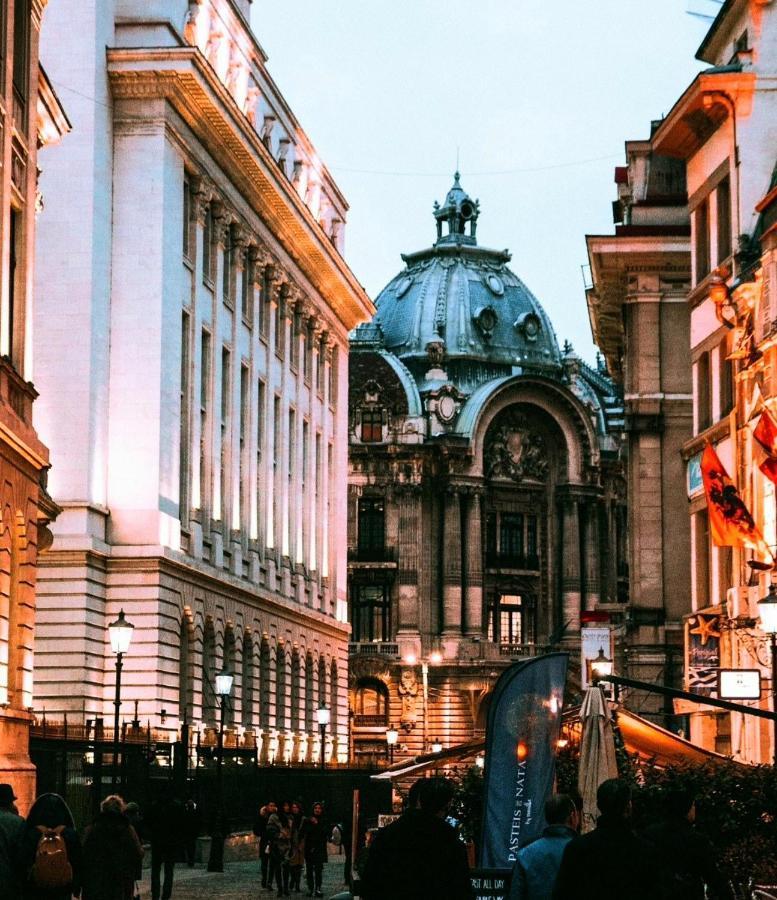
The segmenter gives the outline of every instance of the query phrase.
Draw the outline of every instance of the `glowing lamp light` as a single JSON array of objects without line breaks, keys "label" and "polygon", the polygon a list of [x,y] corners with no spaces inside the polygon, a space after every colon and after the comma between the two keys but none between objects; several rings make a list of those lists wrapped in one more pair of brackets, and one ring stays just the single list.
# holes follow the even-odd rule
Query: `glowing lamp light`
[{"label": "glowing lamp light", "polygon": [[388,745],[391,746],[395,745],[397,742],[399,737],[399,733],[397,729],[392,725],[390,725],[386,732],[386,740]]},{"label": "glowing lamp light", "polygon": [[613,660],[606,656],[602,647],[600,647],[597,657],[591,660],[591,670],[595,680],[605,678],[612,675],[613,667]]},{"label": "glowing lamp light", "polygon": [[475,760],[475,763],[478,768],[483,769],[484,767],[485,762],[484,757],[483,755],[478,755]]},{"label": "glowing lamp light", "polygon": [[568,744],[569,742],[567,738],[559,738],[557,742],[557,748],[562,749],[569,745]]},{"label": "glowing lamp light", "polygon": [[416,665],[417,661],[417,657],[415,653],[409,653],[404,657],[404,661],[406,665],[412,666]]},{"label": "glowing lamp light", "polygon": [[759,600],[757,604],[760,618],[762,631],[767,634],[777,634],[777,584],[770,584],[767,596]]},{"label": "glowing lamp light", "polygon": [[317,709],[316,713],[318,725],[322,727],[329,725],[330,721],[330,710],[325,707],[321,707]]},{"label": "glowing lamp light", "polygon": [[216,677],[216,691],[217,695],[223,698],[229,696],[231,692],[234,678],[233,674],[224,668]]},{"label": "glowing lamp light", "polygon": [[439,650],[431,651],[430,658],[430,662],[435,665],[440,664],[443,659],[442,654]]},{"label": "glowing lamp light", "polygon": [[123,609],[122,608],[117,619],[108,625],[112,650],[117,655],[127,653],[130,646],[134,628],[134,625],[126,620]]},{"label": "glowing lamp light", "polygon": [[433,742],[431,748],[433,753],[437,754],[442,752],[443,746],[441,742],[437,739]]},{"label": "glowing lamp light", "polygon": [[516,752],[517,757],[519,762],[523,762],[527,758],[528,754],[528,747],[524,741],[519,741],[517,745]]}]

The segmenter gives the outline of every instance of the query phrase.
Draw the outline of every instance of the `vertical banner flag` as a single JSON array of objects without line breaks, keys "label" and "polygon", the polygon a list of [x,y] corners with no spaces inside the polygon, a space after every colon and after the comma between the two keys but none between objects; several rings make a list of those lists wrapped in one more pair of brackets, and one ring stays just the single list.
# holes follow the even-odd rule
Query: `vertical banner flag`
[{"label": "vertical banner flag", "polygon": [[689,692],[705,696],[717,696],[717,683],[718,671],[721,664],[720,653],[720,615],[708,613],[697,613],[685,618],[686,638],[686,662],[687,688]]},{"label": "vertical banner flag", "polygon": [[763,405],[758,423],[753,432],[753,437],[767,454],[766,458],[760,463],[759,468],[762,473],[773,482],[777,484],[777,423],[767,407]]},{"label": "vertical banner flag", "polygon": [[513,665],[502,673],[495,687],[489,710],[486,735],[483,832],[480,857],[481,869],[512,870],[519,849],[527,842],[539,836],[544,827],[544,805],[553,788],[556,750],[559,735],[568,657],[567,653],[552,653]]},{"label": "vertical banner flag", "polygon": [[711,536],[716,546],[735,546],[752,548],[756,556],[769,562],[774,559],[751,515],[712,446],[708,443],[702,455],[701,467],[707,503]]}]

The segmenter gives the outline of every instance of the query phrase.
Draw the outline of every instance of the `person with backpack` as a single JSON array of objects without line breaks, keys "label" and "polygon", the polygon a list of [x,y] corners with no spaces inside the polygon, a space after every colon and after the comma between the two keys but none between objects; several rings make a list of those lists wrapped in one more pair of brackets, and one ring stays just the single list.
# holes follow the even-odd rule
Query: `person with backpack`
[{"label": "person with backpack", "polygon": [[20,856],[24,882],[22,895],[25,900],[71,900],[72,895],[80,895],[82,880],[82,857],[81,846],[72,815],[62,796],[52,793],[46,793],[37,798],[29,812],[21,839]]},{"label": "person with backpack", "polygon": [[119,795],[110,795],[101,802],[101,810],[94,823],[86,829],[83,846],[83,877],[82,900],[133,900],[138,866],[143,856],[143,850],[136,832],[126,814],[126,805]]}]

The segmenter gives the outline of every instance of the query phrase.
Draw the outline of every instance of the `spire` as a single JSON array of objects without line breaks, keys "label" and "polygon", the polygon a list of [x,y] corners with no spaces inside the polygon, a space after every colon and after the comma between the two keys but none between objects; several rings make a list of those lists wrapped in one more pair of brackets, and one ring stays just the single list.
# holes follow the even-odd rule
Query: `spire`
[{"label": "spire", "polygon": [[[447,194],[444,205],[440,207],[439,203],[435,202],[434,207],[434,214],[437,224],[437,244],[444,243],[451,243],[476,244],[476,227],[479,214],[479,200],[473,201],[461,186],[460,181],[460,174],[457,170],[454,174],[454,182]],[[443,234],[443,225],[445,221],[448,226],[447,234]],[[469,233],[467,233],[467,223],[469,223]]]}]

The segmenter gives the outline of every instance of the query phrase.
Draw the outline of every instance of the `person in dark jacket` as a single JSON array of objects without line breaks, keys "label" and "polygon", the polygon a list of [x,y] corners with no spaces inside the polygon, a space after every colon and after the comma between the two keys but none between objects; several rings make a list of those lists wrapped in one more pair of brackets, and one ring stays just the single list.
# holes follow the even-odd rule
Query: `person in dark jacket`
[{"label": "person in dark jacket", "polygon": [[541,836],[519,851],[513,871],[509,900],[551,900],[553,888],[559,869],[563,852],[570,840],[576,837],[579,818],[574,802],[570,796],[563,794],[550,797],[545,803],[544,814],[547,825]]},{"label": "person in dark jacket", "polygon": [[[20,859],[24,879],[23,897],[27,900],[71,900],[71,896],[80,894],[82,879],[82,856],[81,847],[72,814],[64,800],[59,794],[47,793],[37,798],[28,814],[21,840]],[[72,883],[58,889],[46,889],[35,885],[31,874],[35,861],[38,845],[45,831],[62,829],[61,834],[64,841],[69,863],[72,870]]]},{"label": "person in dark jacket", "polygon": [[327,842],[328,834],[324,820],[324,811],[322,802],[315,802],[312,808],[312,814],[304,819],[300,829],[300,836],[304,843],[304,855],[306,867],[306,879],[309,897],[323,897],[322,888],[323,867],[327,859]]},{"label": "person in dark jacket", "polygon": [[446,778],[423,779],[419,797],[420,808],[410,808],[397,820],[379,831],[371,843],[361,883],[361,896],[368,900],[427,900],[431,898],[444,898],[448,900],[471,900],[471,887],[465,846],[458,838],[455,831],[445,820],[454,793],[453,786]]},{"label": "person in dark jacket", "polygon": [[82,900],[133,900],[139,864],[143,856],[143,850],[136,832],[126,814],[126,805],[119,795],[110,795],[101,802],[101,810],[94,822],[85,832],[83,847],[83,885]]},{"label": "person in dark jacket", "polygon": [[[164,785],[157,799],[153,802],[144,819],[147,835],[151,845],[151,876],[152,900],[169,900],[172,894],[175,861],[182,847],[185,828],[183,805],[173,796],[170,786]],[[160,887],[162,869],[164,869],[164,877]]]},{"label": "person in dark jacket", "polygon": [[631,900],[653,900],[661,896],[657,861],[650,845],[636,836],[631,826],[631,788],[622,779],[609,779],[601,784],[597,793],[597,804],[601,814],[593,831],[572,840],[566,845],[553,892],[553,900],[622,900],[627,897]]},{"label": "person in dark jacket", "polygon": [[4,782],[0,787],[0,885],[8,892],[8,896],[21,897],[22,885],[21,874],[19,870],[19,856],[22,836],[24,832],[25,821],[19,814],[15,804],[16,798],[12,785]]},{"label": "person in dark jacket", "polygon": [[647,827],[642,835],[655,849],[661,863],[663,885],[661,896],[666,900],[703,900],[706,896],[712,900],[729,900],[731,894],[727,884],[717,867],[713,848],[709,841],[692,827],[696,816],[695,796],[692,791],[679,787],[667,791],[664,820]]},{"label": "person in dark jacket", "polygon": [[268,888],[269,852],[269,848],[267,832],[267,825],[270,814],[276,809],[275,804],[271,802],[260,807],[257,817],[254,822],[253,831],[254,835],[259,838],[259,853],[261,873],[261,884],[263,888]]}]

